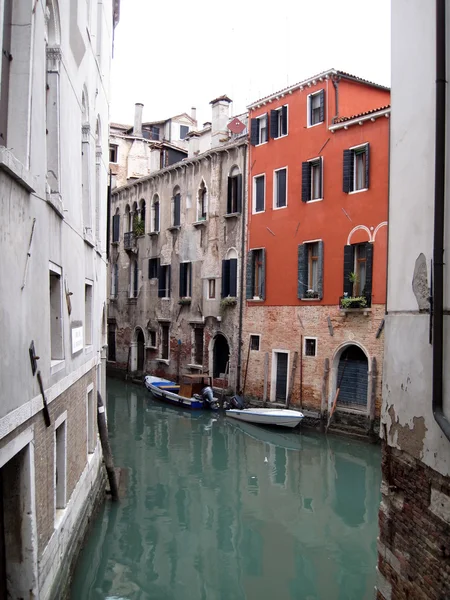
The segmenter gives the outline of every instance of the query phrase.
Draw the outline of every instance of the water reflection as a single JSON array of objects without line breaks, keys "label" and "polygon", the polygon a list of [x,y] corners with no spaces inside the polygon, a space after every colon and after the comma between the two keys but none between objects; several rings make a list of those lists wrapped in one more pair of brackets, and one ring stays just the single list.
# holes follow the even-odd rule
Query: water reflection
[{"label": "water reflection", "polygon": [[131,600],[158,599],[287,599],[362,600],[372,598],[375,578],[378,491],[380,482],[379,449],[354,442],[311,434],[270,431],[206,413],[190,413],[156,403],[140,388],[111,380],[108,384],[108,422],[116,464],[128,467],[127,494],[118,507],[107,504],[96,520],[93,531],[80,559],[72,589],[72,600],[93,600],[116,596]]}]

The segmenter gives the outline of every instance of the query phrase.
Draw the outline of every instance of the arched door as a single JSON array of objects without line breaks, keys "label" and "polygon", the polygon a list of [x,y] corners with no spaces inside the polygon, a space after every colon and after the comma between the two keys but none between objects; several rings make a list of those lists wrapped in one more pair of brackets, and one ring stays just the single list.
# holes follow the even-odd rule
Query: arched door
[{"label": "arched door", "polygon": [[145,345],[145,341],[144,334],[140,328],[137,333],[137,370],[141,372],[144,370]]},{"label": "arched door", "polygon": [[223,335],[220,334],[216,336],[214,341],[213,360],[213,377],[218,378],[226,372],[227,366],[229,359],[230,352],[228,343],[226,339]]},{"label": "arched door", "polygon": [[367,406],[368,382],[368,361],[366,356],[362,349],[355,345],[351,345],[343,350],[339,361],[337,381],[337,385],[340,389],[338,399],[338,403],[342,405],[366,410]]}]

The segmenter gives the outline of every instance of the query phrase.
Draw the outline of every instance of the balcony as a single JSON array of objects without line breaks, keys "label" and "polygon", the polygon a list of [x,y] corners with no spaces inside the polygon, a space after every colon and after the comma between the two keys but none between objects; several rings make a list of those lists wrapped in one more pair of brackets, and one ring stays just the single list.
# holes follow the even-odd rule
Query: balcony
[{"label": "balcony", "polygon": [[361,312],[365,314],[369,314],[371,307],[371,294],[365,294],[360,296],[354,297],[346,295],[340,297],[339,302],[339,307],[345,314],[355,312]]},{"label": "balcony", "polygon": [[124,234],[124,249],[127,251],[131,251],[135,250],[137,246],[135,232],[131,231]]}]

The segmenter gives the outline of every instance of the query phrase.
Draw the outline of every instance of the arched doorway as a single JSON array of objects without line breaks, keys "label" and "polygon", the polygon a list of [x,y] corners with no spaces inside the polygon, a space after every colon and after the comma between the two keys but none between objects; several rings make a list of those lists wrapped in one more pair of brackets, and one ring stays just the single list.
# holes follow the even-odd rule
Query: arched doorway
[{"label": "arched doorway", "polygon": [[342,352],[340,356],[337,375],[337,385],[340,389],[337,403],[341,406],[363,410],[367,410],[368,390],[368,362],[367,357],[363,350],[358,346],[354,345],[348,345]]},{"label": "arched doorway", "polygon": [[229,359],[230,352],[228,343],[226,339],[222,334],[218,334],[214,340],[213,361],[213,377],[218,378],[226,372]]},{"label": "arched doorway", "polygon": [[137,335],[136,339],[137,343],[137,371],[141,372],[144,370],[145,354],[145,340],[144,335],[142,329],[137,329]]}]

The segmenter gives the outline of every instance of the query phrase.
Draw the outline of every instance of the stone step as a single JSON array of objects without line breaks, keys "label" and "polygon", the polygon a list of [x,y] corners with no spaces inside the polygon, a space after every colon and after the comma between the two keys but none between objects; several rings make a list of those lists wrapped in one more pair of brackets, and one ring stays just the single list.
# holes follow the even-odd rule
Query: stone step
[{"label": "stone step", "polygon": [[341,435],[365,441],[373,441],[375,437],[376,442],[376,437],[371,434],[364,429],[363,428],[354,426],[341,424],[337,423],[333,423],[328,430],[328,433],[331,434]]}]

